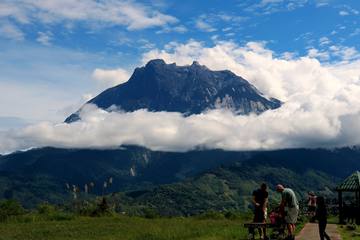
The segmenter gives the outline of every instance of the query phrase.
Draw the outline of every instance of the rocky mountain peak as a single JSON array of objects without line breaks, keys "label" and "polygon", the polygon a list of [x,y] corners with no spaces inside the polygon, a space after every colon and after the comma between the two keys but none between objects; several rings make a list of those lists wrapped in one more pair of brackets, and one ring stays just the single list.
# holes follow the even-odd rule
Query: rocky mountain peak
[{"label": "rocky mountain peak", "polygon": [[[140,109],[147,109],[150,111],[159,111],[180,112],[186,115],[197,114],[210,109],[221,108],[228,108],[239,114],[260,113],[267,110],[277,108],[281,106],[281,101],[271,98],[269,99],[264,96],[252,85],[246,80],[228,70],[218,71],[213,71],[195,60],[191,65],[181,66],[177,66],[175,63],[167,65],[163,59],[155,59],[148,62],[144,67],[136,68],[128,82],[119,85],[106,90],[88,102],[97,105],[99,108],[106,109],[114,105],[126,111],[134,111]],[[75,121],[79,119],[78,113],[74,113],[64,121],[69,122]]]}]

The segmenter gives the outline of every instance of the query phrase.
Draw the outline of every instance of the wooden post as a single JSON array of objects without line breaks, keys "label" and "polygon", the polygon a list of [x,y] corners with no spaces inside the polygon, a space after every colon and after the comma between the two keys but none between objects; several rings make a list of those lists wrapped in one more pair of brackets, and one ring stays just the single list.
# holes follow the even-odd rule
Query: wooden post
[{"label": "wooden post", "polygon": [[342,224],[344,223],[343,206],[342,195],[342,191],[340,190],[338,190],[338,194],[339,208],[339,223]]}]

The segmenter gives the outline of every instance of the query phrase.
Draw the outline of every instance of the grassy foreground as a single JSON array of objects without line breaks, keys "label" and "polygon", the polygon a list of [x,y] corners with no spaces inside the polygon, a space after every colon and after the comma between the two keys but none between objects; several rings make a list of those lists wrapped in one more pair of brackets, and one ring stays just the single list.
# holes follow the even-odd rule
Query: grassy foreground
[{"label": "grassy foreground", "polygon": [[36,219],[36,216],[29,215],[25,217],[12,219],[0,224],[0,240],[11,240],[15,239],[24,240],[43,240],[47,239],[56,240],[70,240],[68,239],[85,240],[95,239],[100,240],[110,240],[145,239],[149,240],[194,239],[207,239],[212,240],[219,239],[246,239],[247,231],[243,227],[243,221],[238,219],[237,220],[221,219],[202,219],[193,217],[185,218],[164,218],[148,219],[144,218],[123,216],[109,217],[99,217],[95,218],[87,217],[76,217],[72,219],[60,221],[56,220]]},{"label": "grassy foreground", "polygon": [[342,238],[342,240],[360,240],[360,227],[355,225],[338,225],[338,229]]}]

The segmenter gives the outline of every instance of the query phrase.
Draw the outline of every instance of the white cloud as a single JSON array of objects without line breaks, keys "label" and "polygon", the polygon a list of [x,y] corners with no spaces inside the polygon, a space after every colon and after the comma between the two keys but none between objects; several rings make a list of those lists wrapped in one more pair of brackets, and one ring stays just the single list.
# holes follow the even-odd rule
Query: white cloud
[{"label": "white cloud", "polygon": [[338,45],[333,45],[329,47],[329,51],[330,50],[332,55],[337,57],[343,61],[348,61],[360,58],[360,54],[354,47],[350,47]]},{"label": "white cloud", "polygon": [[200,18],[196,20],[195,24],[196,28],[197,28],[202,31],[207,32],[212,32],[216,31],[216,28],[212,27],[209,23],[205,22],[206,21],[202,18]]},{"label": "white cloud", "polygon": [[292,52],[284,52],[281,57],[286,60],[291,60],[295,58],[297,54],[298,53]]},{"label": "white cloud", "polygon": [[263,0],[258,3],[252,4],[245,9],[246,11],[261,15],[264,14],[272,14],[277,12],[286,11],[292,11],[298,8],[304,7],[309,1],[307,0]]},{"label": "white cloud", "polygon": [[135,30],[154,27],[160,27],[175,23],[178,21],[175,17],[161,13],[155,9],[136,2],[131,0],[119,1],[110,1],[80,0],[76,1],[70,0],[10,0],[5,0],[0,6],[0,17],[10,17],[17,20],[20,23],[29,23],[39,21],[43,23],[48,23],[66,21],[83,21],[96,22],[105,24],[126,26],[130,30]]},{"label": "white cloud", "polygon": [[339,11],[339,15],[342,16],[354,15],[358,15],[359,13],[359,11],[354,8],[353,8],[348,5],[343,5],[341,6],[342,10]]},{"label": "white cloud", "polygon": [[127,71],[121,68],[117,68],[119,69],[95,69],[92,76],[93,78],[106,88],[115,86],[116,85],[121,84],[125,82],[129,79],[130,75]]},{"label": "white cloud", "polygon": [[193,40],[184,44],[174,42],[170,43],[163,49],[155,49],[143,55],[143,62],[155,58],[162,58],[169,63],[175,62],[180,65],[190,64],[196,60],[214,70],[229,69],[248,80],[268,96],[276,97],[285,102],[281,108],[265,112],[260,115],[237,116],[225,110],[216,110],[201,114],[184,117],[179,113],[138,111],[132,112],[107,112],[90,105],[84,107],[80,117],[84,120],[70,124],[52,124],[46,122],[28,127],[20,131],[10,131],[2,133],[0,151],[4,152],[36,146],[81,147],[116,147],[122,144],[136,144],[159,150],[184,151],[198,147],[219,148],[236,150],[308,147],[336,147],[360,144],[360,98],[360,60],[321,64],[317,59],[307,56],[292,58],[288,54],[287,59],[274,56],[272,51],[265,48],[264,43],[249,42],[244,47],[231,42],[219,42],[209,48],[202,43]]},{"label": "white cloud", "polygon": [[138,48],[143,49],[148,49],[146,50],[150,49],[155,48],[155,44],[146,39],[140,39],[137,41],[138,45],[137,43]]},{"label": "white cloud", "polygon": [[15,19],[19,22],[23,24],[29,23],[29,20],[26,13],[24,12],[23,8],[18,6],[16,3],[16,1],[11,1],[5,0],[0,2],[0,18],[4,18],[11,17]]},{"label": "white cloud", "polygon": [[9,22],[0,22],[0,37],[2,37],[15,40],[20,41],[24,40],[24,34],[18,27],[13,24],[12,24]]},{"label": "white cloud", "polygon": [[180,33],[184,33],[188,31],[188,30],[184,25],[180,25],[175,27],[174,26],[173,31]]},{"label": "white cloud", "polygon": [[263,5],[271,4],[276,3],[281,3],[285,0],[262,0],[260,4]]},{"label": "white cloud", "polygon": [[323,41],[322,42],[320,38],[319,45],[321,48],[322,46],[322,50],[316,49],[317,48],[312,48],[308,49],[308,57],[313,58],[315,58],[323,62],[329,62],[327,61],[338,62],[347,62],[355,60],[360,59],[360,54],[355,47],[349,47],[341,45],[328,45],[332,42],[325,40]]},{"label": "white cloud", "polygon": [[330,1],[332,0],[315,0],[316,7],[321,7],[328,6]]},{"label": "white cloud", "polygon": [[360,35],[360,28],[356,28],[350,35],[352,37],[359,35]]},{"label": "white cloud", "polygon": [[22,128],[30,124],[30,123],[23,119],[22,118],[5,116],[0,116],[0,131],[5,131],[9,129],[13,129]]},{"label": "white cloud", "polygon": [[167,27],[167,26],[160,30],[155,33],[167,33],[171,32],[184,33],[188,31],[188,29],[183,25],[178,25],[180,26]]},{"label": "white cloud", "polygon": [[[212,13],[204,14],[200,15],[194,22],[197,29],[204,32],[214,32],[220,29],[225,32],[229,31],[230,30],[237,31],[242,28],[242,24],[248,19],[248,17],[240,16],[236,14],[232,14],[231,12],[222,12],[217,11]],[[224,26],[228,26],[226,28],[222,27]]]},{"label": "white cloud", "polygon": [[330,39],[327,37],[321,37],[319,40],[319,45],[322,46],[327,45],[331,43]]},{"label": "white cloud", "polygon": [[340,11],[339,12],[340,17],[341,16],[345,16],[349,15],[349,12],[345,11],[346,10],[342,10]]},{"label": "white cloud", "polygon": [[38,36],[36,40],[40,43],[46,46],[50,46],[51,44],[52,37],[52,33],[50,32],[45,32],[47,33],[42,32],[38,32]]},{"label": "white cloud", "polygon": [[196,60],[212,69],[217,70],[229,69],[246,79],[249,79],[255,86],[268,95],[286,101],[294,94],[311,89],[318,84],[326,86],[328,74],[324,68],[320,68],[320,63],[315,59],[305,57],[293,60],[288,60],[275,58],[271,50],[264,48],[264,43],[249,42],[244,46],[239,46],[232,42],[220,42],[216,45],[212,47],[205,47],[203,43],[192,40],[185,44],[181,44],[174,42],[168,44],[164,50],[155,49],[148,52],[143,55],[143,63],[155,58],[161,58],[169,63],[174,62],[181,65],[191,64],[192,60]]},{"label": "white cloud", "polygon": [[324,51],[322,52],[316,49],[312,48],[308,50],[308,56],[312,58],[317,58],[323,61],[326,61],[330,59],[330,54],[328,52]]}]

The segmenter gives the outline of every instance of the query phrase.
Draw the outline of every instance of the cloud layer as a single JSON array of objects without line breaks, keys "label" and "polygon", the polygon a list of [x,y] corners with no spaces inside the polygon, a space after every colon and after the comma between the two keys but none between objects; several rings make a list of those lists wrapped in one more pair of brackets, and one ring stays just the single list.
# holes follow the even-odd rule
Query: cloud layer
[{"label": "cloud layer", "polygon": [[136,2],[131,0],[119,1],[112,0],[108,1],[84,0],[79,0],[75,1],[71,0],[5,0],[0,3],[0,18],[10,18],[14,19],[21,24],[28,24],[33,22],[50,23],[56,23],[64,21],[80,21],[93,22],[101,24],[116,25],[126,26],[128,30],[135,30],[163,26],[175,23],[178,21],[175,17],[164,14],[151,7]]},{"label": "cloud layer", "polygon": [[360,144],[360,65],[360,61],[355,59],[350,61],[322,64],[313,56],[305,56],[298,58],[276,56],[271,50],[265,48],[264,44],[251,42],[243,46],[230,42],[220,42],[208,48],[200,42],[190,41],[184,44],[170,43],[163,49],[154,49],[143,55],[143,62],[155,58],[163,58],[167,63],[175,62],[180,65],[189,64],[196,60],[214,70],[229,69],[247,79],[266,95],[278,98],[285,102],[281,108],[266,112],[260,115],[237,116],[227,110],[216,110],[197,115],[184,117],[180,113],[137,111],[130,113],[113,111],[109,113],[90,104],[83,108],[81,115],[83,120],[70,124],[59,124],[43,123],[27,127],[19,131],[8,131],[0,134],[0,152],[8,152],[19,149],[43,146],[72,147],[94,147],[98,148],[117,147],[122,144],[136,144],[158,150],[185,151],[199,147],[238,150],[291,148],[302,147],[336,147]]}]

